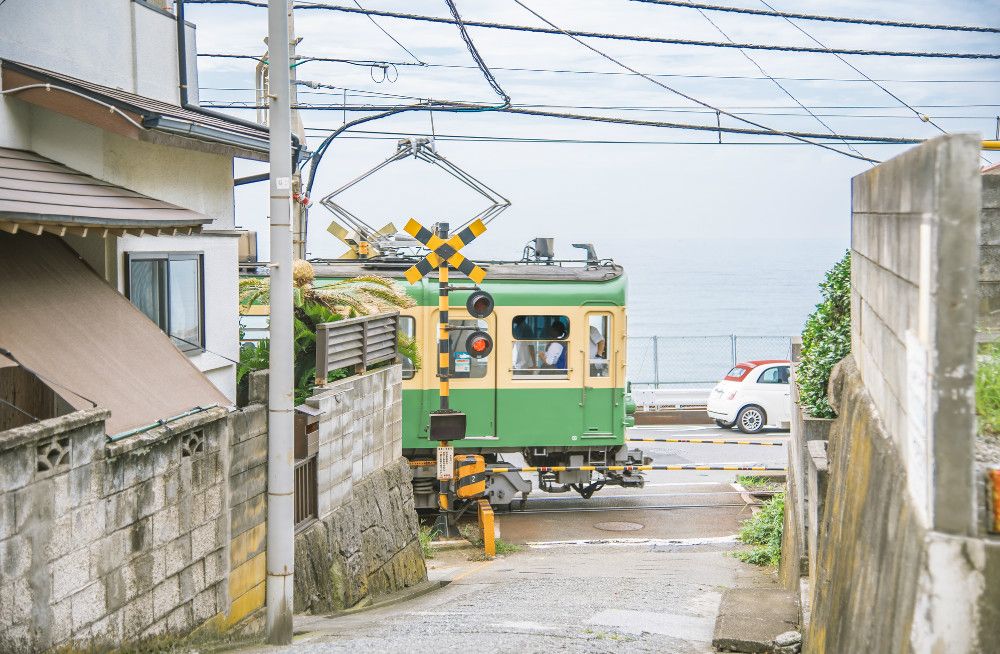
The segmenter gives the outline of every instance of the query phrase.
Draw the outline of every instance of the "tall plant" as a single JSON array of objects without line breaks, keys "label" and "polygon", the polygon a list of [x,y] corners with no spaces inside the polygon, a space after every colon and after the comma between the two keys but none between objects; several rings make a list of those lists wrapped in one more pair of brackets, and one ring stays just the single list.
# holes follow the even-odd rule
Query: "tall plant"
[{"label": "tall plant", "polygon": [[[314,270],[308,262],[298,259],[293,267],[294,354],[295,402],[302,403],[312,392],[316,369],[316,326],[321,323],[413,306],[415,302],[391,280],[377,276],[362,276],[334,282],[326,286],[316,287]],[[270,342],[266,339],[255,345],[242,348],[237,375],[239,384],[250,371],[267,368]],[[242,307],[269,304],[269,278],[248,278],[240,280],[239,297]],[[401,334],[398,343],[400,353],[413,361],[414,367],[419,369],[421,360],[416,341]],[[332,371],[328,381],[345,376],[344,371]]]},{"label": "tall plant", "polygon": [[834,265],[820,284],[822,300],[807,320],[803,331],[801,362],[796,370],[800,400],[801,404],[812,417],[833,418],[836,414],[827,399],[827,387],[833,366],[850,353],[851,339],[851,317],[850,313],[851,281],[850,273],[851,269],[850,254],[849,250],[840,261]]}]

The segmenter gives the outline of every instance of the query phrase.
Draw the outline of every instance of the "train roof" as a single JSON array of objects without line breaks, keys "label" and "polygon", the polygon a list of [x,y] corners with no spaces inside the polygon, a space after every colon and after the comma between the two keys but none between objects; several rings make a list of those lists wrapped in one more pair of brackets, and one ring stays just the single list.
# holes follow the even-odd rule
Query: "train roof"
[{"label": "train roof", "polygon": [[[477,261],[487,272],[487,281],[510,280],[568,282],[605,282],[619,278],[624,274],[623,267],[610,261],[603,261],[597,264],[581,265],[585,262],[560,262],[549,265],[532,262],[494,261]],[[313,260],[312,264],[317,278],[342,278],[373,274],[395,278],[403,278],[403,274],[415,261],[406,260],[370,261],[346,260]],[[437,272],[433,271],[428,277],[437,278]],[[452,272],[453,276],[462,277],[460,273]],[[572,263],[576,265],[562,265]]]}]

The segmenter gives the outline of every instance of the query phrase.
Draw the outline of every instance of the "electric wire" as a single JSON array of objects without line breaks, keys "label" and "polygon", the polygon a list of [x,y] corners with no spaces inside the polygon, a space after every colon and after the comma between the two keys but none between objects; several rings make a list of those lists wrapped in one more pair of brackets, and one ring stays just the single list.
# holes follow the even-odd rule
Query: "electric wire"
[{"label": "electric wire", "polygon": [[[519,0],[514,0],[514,2],[543,22],[562,33],[584,47],[605,59],[670,92],[702,106],[714,110],[719,114],[724,114],[730,117],[758,128],[769,130],[794,139],[813,143],[818,147],[838,153],[842,155],[872,163],[879,163],[878,161],[864,156],[844,151],[822,143],[811,142],[807,139],[816,137],[806,137],[771,129],[766,126],[721,109],[672,87],[637,70],[584,41],[579,37],[564,31]],[[528,110],[514,110],[517,112],[539,114]],[[719,125],[719,131],[723,130]]]},{"label": "electric wire", "polygon": [[[463,21],[466,27],[470,27],[552,35],[569,35],[585,38],[704,47],[727,48],[741,47],[751,49],[801,53],[832,53],[871,56],[960,59],[1000,59],[1000,53],[941,52],[927,51],[895,51],[840,48],[831,49],[802,46],[722,42],[576,30],[559,30],[550,28],[483,21]],[[301,10],[320,10],[369,15],[440,24],[456,24],[455,19],[415,14],[358,8],[318,3],[299,3],[294,8]],[[192,4],[210,4],[241,5],[266,9],[267,3],[260,0],[186,0]]]},{"label": "electric wire", "polygon": [[[479,70],[475,65],[424,62],[420,64],[395,61],[373,61],[346,59],[320,56],[298,56],[304,62],[342,63],[363,66],[375,65],[390,66],[403,66],[433,68]],[[492,71],[611,76],[631,76],[631,73],[622,71],[602,71],[577,69],[490,66]],[[689,73],[647,73],[653,77],[731,80],[770,81],[770,77],[758,76],[699,74]],[[954,84],[975,84],[1000,83],[1000,79],[875,79],[880,82],[926,84],[939,83]],[[849,83],[870,83],[867,78],[797,77],[773,76],[780,81]],[[260,60],[258,55],[235,55],[211,53],[199,53],[198,57],[238,58]]]},{"label": "electric wire", "polygon": [[[424,65],[424,62],[411,51],[375,20],[374,16],[368,15],[369,20],[386,36],[409,55],[419,65]],[[354,4],[360,9],[365,9],[358,0],[353,0]]]},{"label": "electric wire", "polygon": [[[765,69],[752,57],[742,48],[737,50],[760,71],[760,73],[769,79],[786,95],[811,116],[822,126],[835,135],[838,133],[831,127],[821,118],[814,113],[807,107],[780,82],[769,75]],[[733,43],[733,39],[714,21],[702,9],[698,9],[699,14],[723,36],[727,40]],[[850,150],[860,156],[864,156],[854,146],[841,139],[845,146]]]},{"label": "electric wire", "polygon": [[471,56],[487,81],[496,93],[503,100],[502,109],[511,106],[511,98],[503,89],[483,60],[474,43],[469,35],[456,6],[453,0],[445,0],[454,19],[458,27],[463,40]]},{"label": "electric wire", "polygon": [[[845,139],[858,142],[870,141],[884,143],[907,144],[921,143],[926,139],[859,135],[846,135],[810,132],[776,130],[723,111],[724,114],[760,128],[756,129],[663,121],[650,121],[637,119],[524,109],[510,107],[506,109],[479,109],[511,114],[581,121],[599,122],[613,124],[714,132],[721,131],[727,133],[760,136],[782,136],[801,141],[807,144],[832,150],[840,154],[868,161],[873,160],[848,153],[808,139]],[[417,105],[406,105],[393,107],[379,115],[351,121],[346,128],[374,119],[418,109],[440,111],[464,111],[452,105],[444,104],[428,104],[423,106]],[[295,105],[295,109],[306,110],[341,111],[345,108],[340,105]],[[374,111],[383,107],[362,106],[346,108],[355,111]],[[257,106],[224,106],[221,108],[257,109]],[[346,130],[344,125],[334,131],[339,134]]]},{"label": "electric wire", "polygon": [[16,358],[14,354],[7,349],[0,347],[0,354],[8,359],[18,365],[27,372],[37,377],[48,384],[59,387],[88,402],[95,408],[98,406],[96,402],[89,398],[60,383],[41,374],[25,365]]},{"label": "electric wire", "polygon": [[996,27],[906,22],[881,19],[868,19],[852,17],[840,17],[787,12],[779,11],[771,7],[770,11],[755,9],[689,2],[678,0],[631,0],[634,2],[692,9],[743,14],[825,22],[830,22],[871,26],[935,30],[992,33],[1000,33],[1000,28]]},{"label": "electric wire", "polygon": [[[0,397],[0,402],[12,408],[22,414],[30,418],[36,422],[40,422],[42,420],[21,408],[10,402]],[[2,1],[0,1],[0,6],[2,6]]]}]

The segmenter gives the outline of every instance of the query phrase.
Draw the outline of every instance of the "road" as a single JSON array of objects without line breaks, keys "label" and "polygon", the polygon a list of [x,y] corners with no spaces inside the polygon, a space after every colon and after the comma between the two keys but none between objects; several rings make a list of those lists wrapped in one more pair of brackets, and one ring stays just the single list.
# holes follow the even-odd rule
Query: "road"
[{"label": "road", "polygon": [[[439,552],[429,562],[429,577],[449,583],[441,589],[403,603],[339,617],[297,617],[297,638],[291,647],[269,650],[297,654],[336,652],[618,652],[708,653],[722,593],[727,587],[775,588],[774,572],[742,563],[728,554],[738,546],[733,535],[750,511],[731,485],[736,473],[709,471],[652,471],[645,489],[606,488],[587,501],[578,497],[531,494],[525,513],[497,514],[503,539],[521,545],[521,551],[488,562],[478,561],[470,550]],[[640,446],[659,464],[737,462],[784,465],[785,447],[644,443]],[[668,427],[634,429],[633,437],[733,437],[737,434],[716,429]],[[760,438],[788,438],[786,433],[769,433]]]}]

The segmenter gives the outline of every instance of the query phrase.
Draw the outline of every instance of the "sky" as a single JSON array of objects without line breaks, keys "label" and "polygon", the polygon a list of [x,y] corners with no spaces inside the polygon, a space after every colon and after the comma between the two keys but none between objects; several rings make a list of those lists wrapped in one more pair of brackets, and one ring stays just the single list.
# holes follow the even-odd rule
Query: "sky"
[{"label": "sky", "polygon": [[[509,198],[513,204],[468,251],[475,257],[517,258],[524,243],[535,236],[556,237],[556,256],[572,256],[571,242],[592,241],[602,255],[612,255],[634,242],[722,239],[775,244],[812,238],[846,248],[849,238],[850,178],[870,168],[869,163],[779,137],[749,137],[715,133],[589,123],[491,113],[461,114],[436,112],[432,118],[438,152]],[[567,37],[469,28],[476,46],[515,105],[554,105],[571,112],[715,125],[716,114],[625,71]],[[590,44],[645,73],[675,75],[658,79],[682,92],[775,129],[827,131],[770,80],[690,76],[762,77],[760,71],[739,50],[589,39]],[[946,130],[995,138],[1000,107],[1000,61],[846,56],[856,66]],[[782,19],[693,10],[619,0],[523,0],[561,28],[718,41],[726,40],[709,19],[736,42],[813,46],[804,34]],[[363,15],[300,9],[294,17],[300,55],[416,63],[474,65],[456,26],[376,17],[406,51]],[[299,94],[300,102],[326,106],[350,103],[400,102],[377,94],[496,103],[496,96],[478,69],[398,65],[383,82],[380,69],[338,63],[308,62],[297,67],[298,78],[338,87]],[[441,219],[459,223],[486,206],[483,200],[428,163],[410,160],[394,164],[338,198],[343,205],[377,227],[391,221],[399,228],[412,216],[427,225]],[[432,120],[424,111],[368,123],[333,143],[318,172],[310,215],[309,254],[316,257],[336,257],[346,248],[325,230],[332,217],[317,200],[394,153],[397,137],[431,134]],[[780,79],[783,86],[839,133],[928,138],[941,133],[868,81],[810,81]],[[1000,35],[891,28],[800,21],[796,24],[830,47],[915,51],[1000,52]],[[823,2],[786,0],[772,6],[785,11],[950,24],[1000,25],[999,0],[922,2],[845,0]],[[249,7],[192,4],[186,17],[196,24],[199,53],[263,54],[267,11]],[[254,61],[199,57],[200,102],[254,102]],[[782,78],[862,79],[831,54],[746,51],[769,75]],[[237,188],[237,224],[258,231],[262,258],[267,257],[267,187],[258,183]],[[541,23],[512,0],[455,0],[465,19],[536,25]],[[444,0],[360,0],[364,7],[449,17]],[[329,129],[343,124],[343,111],[302,111],[313,148]],[[547,143],[450,141],[448,135],[599,141],[612,143]],[[910,146],[855,145],[861,154],[882,161]],[[266,164],[240,161],[236,175],[266,171]],[[511,71],[503,68],[559,69],[623,75]],[[718,0],[719,4],[763,9],[761,0]],[[721,117],[723,126],[741,126],[734,118]],[[236,110],[231,113],[251,119],[255,112]]]}]

